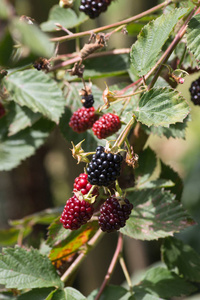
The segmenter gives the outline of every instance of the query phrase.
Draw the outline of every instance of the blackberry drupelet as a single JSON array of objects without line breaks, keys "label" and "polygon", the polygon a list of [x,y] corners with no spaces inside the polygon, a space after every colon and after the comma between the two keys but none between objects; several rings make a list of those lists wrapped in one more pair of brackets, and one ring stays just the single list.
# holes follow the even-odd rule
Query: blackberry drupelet
[{"label": "blackberry drupelet", "polygon": [[85,108],[89,108],[93,106],[94,102],[94,99],[92,94],[88,94],[90,95],[83,96],[81,101],[83,105]]},{"label": "blackberry drupelet", "polygon": [[69,125],[75,132],[80,133],[84,132],[88,129],[92,128],[93,123],[98,119],[98,115],[95,114],[95,110],[94,107],[88,108],[83,107],[74,112],[70,120]]},{"label": "blackberry drupelet", "polygon": [[191,101],[196,105],[200,105],[200,76],[197,80],[193,81],[189,90],[191,95]]},{"label": "blackberry drupelet", "polygon": [[79,228],[89,220],[92,216],[94,209],[92,205],[84,200],[79,200],[74,194],[74,196],[67,200],[67,201],[60,219],[60,221],[65,229],[77,230]]},{"label": "blackberry drupelet", "polygon": [[118,230],[126,225],[126,221],[129,217],[133,208],[133,206],[129,201],[128,199],[123,199],[121,200],[117,199],[114,195],[110,197],[109,197],[100,208],[100,215],[98,219],[98,222],[100,227],[102,231],[110,233],[111,232]]},{"label": "blackberry drupelet", "polygon": [[[87,178],[88,180],[88,175],[84,173],[82,173],[76,178],[75,179],[73,192],[75,192],[79,191],[84,195],[86,195],[90,190],[92,186],[88,181]],[[92,192],[93,197],[94,195],[98,195],[98,190],[96,187]]]},{"label": "blackberry drupelet", "polygon": [[81,0],[81,6],[80,4],[79,10],[83,12],[87,15],[92,19],[96,18],[97,17],[103,12],[105,12],[112,1],[113,0]]},{"label": "blackberry drupelet", "polygon": [[118,131],[121,127],[121,123],[119,118],[117,115],[110,113],[108,113],[104,115],[98,120],[94,123],[92,129],[95,135],[100,139],[104,139],[110,136]]},{"label": "blackberry drupelet", "polygon": [[104,147],[100,146],[96,148],[96,154],[93,155],[92,160],[88,165],[87,169],[86,169],[88,176],[88,181],[93,185],[104,186],[108,186],[112,183],[119,177],[121,168],[121,165],[123,158],[120,154],[106,153]]}]

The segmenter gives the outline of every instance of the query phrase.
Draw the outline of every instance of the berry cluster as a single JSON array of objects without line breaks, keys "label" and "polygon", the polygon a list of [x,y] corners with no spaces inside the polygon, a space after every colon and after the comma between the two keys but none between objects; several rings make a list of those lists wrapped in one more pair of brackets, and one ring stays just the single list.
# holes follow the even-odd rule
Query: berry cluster
[{"label": "berry cluster", "polygon": [[189,90],[191,95],[191,101],[196,105],[200,105],[200,76],[197,80],[193,81]]},{"label": "berry cluster", "polygon": [[65,229],[77,230],[79,228],[89,220],[92,216],[94,209],[92,205],[88,202],[84,200],[80,201],[75,194],[74,196],[67,200],[64,210],[61,216],[60,221]]},{"label": "berry cluster", "polygon": [[121,165],[123,158],[120,154],[107,153],[105,152],[105,148],[101,146],[98,146],[96,150],[96,154],[93,155],[92,160],[88,165],[88,166],[86,170],[88,175],[88,181],[93,185],[104,186],[108,186],[112,183],[119,177],[121,168]]},{"label": "berry cluster", "polygon": [[85,108],[89,108],[93,106],[94,102],[94,98],[92,94],[87,94],[89,95],[82,96],[82,97],[81,101],[83,105]]},{"label": "berry cluster", "polygon": [[108,6],[109,6],[112,0],[81,0],[81,4],[79,8],[79,10],[83,12],[87,15],[92,19],[93,19],[99,16],[101,13],[106,11]]},{"label": "berry cluster", "polygon": [[129,201],[128,199],[124,199],[120,201],[114,196],[111,196],[111,197],[107,199],[101,207],[100,210],[100,214],[98,222],[100,227],[102,231],[110,233],[111,232],[118,230],[126,225],[126,221],[129,217],[133,208],[133,206]]},{"label": "berry cluster", "polygon": [[[89,192],[92,187],[92,185],[88,182],[87,178],[88,180],[88,175],[84,173],[82,173],[76,178],[75,179],[73,192],[75,192],[79,191],[84,195],[85,195]],[[96,187],[92,192],[93,197],[94,195],[98,195],[98,190]]]},{"label": "berry cluster", "polygon": [[103,139],[108,137],[115,133],[116,132],[121,128],[121,123],[119,118],[117,115],[110,113],[108,113],[104,115],[98,120],[94,123],[92,129],[94,133],[99,139]]},{"label": "berry cluster", "polygon": [[98,119],[98,115],[95,114],[95,110],[94,107],[87,108],[83,107],[74,112],[70,120],[69,125],[75,132],[80,133],[84,132],[88,129],[92,128],[94,122]]}]

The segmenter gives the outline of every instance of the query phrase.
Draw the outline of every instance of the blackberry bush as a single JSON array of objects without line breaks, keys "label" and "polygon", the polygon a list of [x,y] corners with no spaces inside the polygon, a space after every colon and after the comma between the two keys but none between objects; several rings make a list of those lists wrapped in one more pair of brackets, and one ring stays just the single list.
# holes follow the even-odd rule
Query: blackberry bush
[{"label": "blackberry bush", "polygon": [[93,155],[92,160],[88,165],[87,169],[86,169],[88,176],[88,181],[93,185],[104,186],[108,186],[112,183],[119,177],[121,168],[121,164],[123,160],[123,157],[119,154],[115,154],[108,152],[109,153],[106,152],[104,147],[100,146],[96,148],[96,153]]},{"label": "blackberry bush", "polygon": [[129,217],[133,208],[133,206],[129,201],[128,199],[122,199],[120,200],[113,195],[113,196],[109,197],[101,207],[100,210],[100,215],[98,219],[99,225],[102,231],[109,233],[118,230],[126,225],[126,221]]}]

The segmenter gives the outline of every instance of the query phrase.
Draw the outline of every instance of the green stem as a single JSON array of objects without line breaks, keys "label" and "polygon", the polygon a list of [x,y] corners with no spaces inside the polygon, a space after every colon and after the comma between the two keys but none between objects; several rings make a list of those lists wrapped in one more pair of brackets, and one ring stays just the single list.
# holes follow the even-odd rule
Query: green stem
[{"label": "green stem", "polygon": [[130,121],[127,124],[119,136],[115,142],[115,145],[114,143],[113,148],[116,147],[120,148],[120,146],[121,146],[128,135],[128,134],[131,129],[133,124],[134,124],[135,119],[133,116]]},{"label": "green stem", "polygon": [[125,277],[129,287],[131,294],[133,294],[133,287],[130,276],[127,269],[124,259],[122,255],[122,253],[120,253],[119,257],[119,261]]},{"label": "green stem", "polygon": [[87,242],[88,247],[86,251],[81,253],[76,259],[70,266],[62,276],[61,279],[61,281],[66,282],[70,276],[74,273],[83,261],[87,256],[88,253],[95,247],[102,237],[103,237],[104,233],[99,229],[94,236],[90,239],[88,243]]},{"label": "green stem", "polygon": [[83,32],[77,33],[72,34],[74,35],[69,35],[60,37],[52,38],[51,41],[54,42],[62,42],[79,37],[88,36],[86,35],[91,35],[91,33],[96,33],[111,29],[119,26],[124,25],[124,26],[128,24],[138,20],[161,9],[166,6],[172,3],[173,1],[171,0],[167,0],[169,1],[164,1],[164,2],[148,10],[137,15],[119,22],[113,23],[113,24],[100,27]]}]

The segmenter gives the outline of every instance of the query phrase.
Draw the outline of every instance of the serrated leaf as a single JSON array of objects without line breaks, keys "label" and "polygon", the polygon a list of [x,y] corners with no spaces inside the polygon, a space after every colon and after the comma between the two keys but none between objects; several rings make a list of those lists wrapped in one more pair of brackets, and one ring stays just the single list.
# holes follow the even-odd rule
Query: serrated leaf
[{"label": "serrated leaf", "polygon": [[180,275],[183,275],[183,277],[191,281],[194,281],[199,282],[200,280],[200,255],[188,245],[185,244],[180,240],[173,238],[168,238],[163,241],[162,250],[162,257],[167,266],[170,270],[177,268]]},{"label": "serrated leaf", "polygon": [[129,200],[134,206],[134,207],[130,216],[126,223],[126,226],[119,230],[124,234],[136,239],[145,240],[152,240],[169,236],[173,235],[173,233],[177,232],[194,224],[194,221],[188,220],[189,216],[185,211],[182,206],[179,202],[175,200],[175,196],[167,191],[156,189],[149,189],[143,190],[136,191],[127,196]]},{"label": "serrated leaf", "polygon": [[46,299],[46,298],[49,294],[50,293],[51,293],[53,288],[41,288],[39,289],[34,289],[25,293],[24,293],[17,297],[17,300],[42,300]]},{"label": "serrated leaf", "polygon": [[26,106],[34,112],[39,112],[53,121],[58,122],[60,117],[64,110],[65,100],[63,96],[61,91],[56,82],[47,75],[42,72],[38,72],[37,70],[25,70],[27,71],[17,72],[6,77],[4,81],[5,86],[15,102],[22,106]]},{"label": "serrated leaf", "polygon": [[79,291],[71,287],[67,287],[63,290],[56,290],[50,293],[50,295],[44,300],[86,300],[86,297],[82,295]]},{"label": "serrated leaf", "polygon": [[171,167],[166,165],[161,161],[161,169],[160,178],[166,179],[167,180],[171,180],[173,181],[175,185],[169,189],[172,193],[176,195],[176,199],[180,201],[181,199],[183,188],[183,184],[182,180],[177,172],[172,169]]},{"label": "serrated leaf", "polygon": [[188,24],[186,36],[187,40],[187,46],[189,49],[193,54],[199,65],[200,57],[200,15],[198,14],[194,16],[193,17]]},{"label": "serrated leaf", "polygon": [[85,79],[94,78],[108,77],[117,76],[121,75],[127,72],[129,67],[130,67],[129,59],[129,55],[127,54],[122,54],[120,55],[111,55],[94,58],[87,59],[84,63],[85,67],[84,72],[84,77]]},{"label": "serrated leaf", "polygon": [[[48,243],[54,243],[53,247],[49,254],[49,258],[58,268],[64,261],[68,261],[69,258],[76,253],[78,249],[79,249],[89,241],[96,232],[99,227],[96,221],[90,222],[82,226],[78,230],[74,231],[67,230],[63,228],[59,230],[59,225],[60,221],[58,219],[50,228],[49,234]],[[56,240],[57,241],[52,240],[54,236],[55,236]]]},{"label": "serrated leaf", "polygon": [[169,13],[162,15],[155,20],[144,26],[141,32],[138,37],[138,40],[133,45],[131,49],[131,62],[133,66],[137,71],[138,75],[141,76],[145,75],[155,64],[159,54],[164,44],[165,43],[174,27],[177,23],[180,17],[182,17],[187,11],[187,9],[175,9]]},{"label": "serrated leaf", "polygon": [[187,124],[189,117],[187,116],[183,121],[182,123],[178,122],[176,124],[172,124],[167,127],[157,126],[159,127],[152,126],[148,127],[143,124],[142,123],[142,127],[148,135],[153,134],[157,135],[160,137],[164,136],[169,139],[170,137],[174,138],[178,138],[185,139]]},{"label": "serrated leaf", "polygon": [[[28,128],[10,137],[4,137],[0,142],[0,171],[6,170],[10,170],[15,167],[19,165],[21,161],[34,154],[37,148],[38,148],[44,143],[50,132],[53,128],[55,124],[50,121],[42,119],[35,124],[30,128]],[[6,126],[3,123],[2,126]],[[0,126],[1,128],[1,121]]]},{"label": "serrated leaf", "polygon": [[15,17],[10,25],[10,31],[13,36],[13,38],[20,42],[23,46],[25,46],[29,48],[32,54],[33,54],[47,58],[51,58],[54,52],[54,44],[50,41],[49,37],[45,34],[34,24],[29,24],[23,21],[21,21],[16,18]]},{"label": "serrated leaf", "polygon": [[[135,297],[133,296],[131,296],[131,294],[129,291],[122,287],[121,286],[109,285],[110,286],[106,286],[106,287],[103,291],[99,299],[100,300],[106,299],[125,300],[135,300]],[[87,300],[94,300],[98,292],[98,290],[94,290],[87,298]]]},{"label": "serrated leaf", "polygon": [[13,248],[5,248],[0,256],[0,283],[4,285],[8,288],[16,288],[20,290],[28,288],[38,288],[55,286],[56,287],[63,287],[63,283],[61,282],[60,278],[56,272],[50,261],[47,257],[40,254],[38,250],[32,248],[28,250],[18,247]]},{"label": "serrated leaf", "polygon": [[155,169],[157,164],[157,160],[155,152],[148,147],[144,150],[144,151],[140,153],[138,163],[138,168],[135,169],[135,175],[138,176],[145,176],[146,180],[152,175]]},{"label": "serrated leaf", "polygon": [[7,108],[9,111],[8,113],[7,111],[6,117],[8,121],[9,125],[9,131],[8,135],[10,136],[15,134],[24,129],[31,126],[35,123],[41,118],[41,114],[32,112],[29,108],[20,106],[16,103],[12,101],[7,107]]},{"label": "serrated leaf", "polygon": [[167,127],[171,124],[175,124],[177,122],[182,122],[190,112],[190,108],[185,99],[181,95],[178,91],[172,89],[166,88],[154,88],[149,91],[143,94],[139,102],[137,110],[134,113],[138,121],[148,126],[162,126]]},{"label": "serrated leaf", "polygon": [[164,268],[158,267],[157,268],[153,268],[147,271],[143,279],[140,284],[134,287],[133,291],[134,289],[136,300],[139,295],[141,297],[138,299],[143,299],[142,296],[143,296],[147,293],[166,299],[168,299],[172,297],[176,297],[190,294],[196,290],[196,287],[191,284],[175,274]]},{"label": "serrated leaf", "polygon": [[88,18],[84,13],[80,13],[78,17],[74,11],[75,10],[69,9],[71,8],[66,9],[59,6],[60,5],[56,5],[51,8],[47,22],[44,22],[40,25],[43,31],[47,31],[50,32],[55,31],[59,28],[54,24],[58,23],[64,27],[65,28],[73,28],[80,25],[81,24],[87,20]]}]

